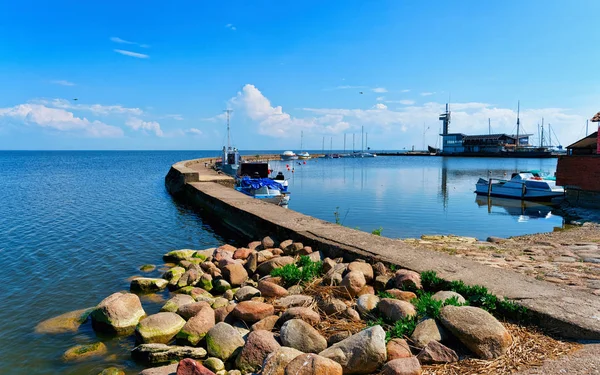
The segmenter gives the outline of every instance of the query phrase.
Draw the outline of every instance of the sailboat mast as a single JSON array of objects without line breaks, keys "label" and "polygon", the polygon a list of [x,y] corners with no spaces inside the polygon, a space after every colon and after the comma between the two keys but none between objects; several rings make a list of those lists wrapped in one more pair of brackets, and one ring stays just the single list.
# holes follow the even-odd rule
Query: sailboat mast
[{"label": "sailboat mast", "polygon": [[227,122],[227,150],[229,150],[231,148],[230,143],[230,113],[234,110],[228,109],[223,111],[226,112]]},{"label": "sailboat mast", "polygon": [[301,154],[303,151],[303,131],[301,131]]},{"label": "sailboat mast", "polygon": [[515,150],[517,149],[520,144],[519,134],[520,128],[520,101],[518,101],[518,105],[517,122],[517,126],[516,143]]},{"label": "sailboat mast", "polygon": [[368,146],[368,133],[365,133],[365,145],[367,150],[369,149]]},{"label": "sailboat mast", "polygon": [[353,133],[353,140],[352,147],[353,145],[352,151],[354,154],[355,150],[355,133]]},{"label": "sailboat mast", "polygon": [[322,148],[322,152],[324,155],[324,146],[325,138],[323,135]]},{"label": "sailboat mast", "polygon": [[541,133],[541,147],[544,147],[544,142],[545,138],[544,131],[544,118],[542,118]]},{"label": "sailboat mast", "polygon": [[332,136],[330,139],[330,154],[332,154]]},{"label": "sailboat mast", "polygon": [[364,152],[364,126],[361,126],[361,152],[365,153]]},{"label": "sailboat mast", "polygon": [[492,119],[488,118],[488,130],[490,136],[491,134],[491,120]]}]

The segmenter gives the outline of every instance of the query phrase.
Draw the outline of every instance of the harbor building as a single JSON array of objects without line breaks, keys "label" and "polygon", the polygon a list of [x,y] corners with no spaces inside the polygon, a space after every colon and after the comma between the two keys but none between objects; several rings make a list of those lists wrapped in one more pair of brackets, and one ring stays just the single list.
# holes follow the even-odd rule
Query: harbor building
[{"label": "harbor building", "polygon": [[451,113],[447,104],[445,113],[440,114],[439,118],[443,125],[441,137],[442,137],[442,147],[441,154],[448,156],[492,156],[536,158],[545,157],[551,157],[552,153],[545,148],[532,146],[529,140],[532,134],[519,134],[519,129],[520,121],[517,116],[517,135],[511,135],[503,133],[478,135],[468,135],[461,133],[449,133],[449,125],[451,121]]},{"label": "harbor building", "polygon": [[[596,131],[572,144],[567,147],[567,154],[559,157],[556,171],[557,185],[564,186],[566,191],[566,198],[570,204],[586,207],[600,208],[600,132]],[[600,111],[590,121],[600,123]]]}]

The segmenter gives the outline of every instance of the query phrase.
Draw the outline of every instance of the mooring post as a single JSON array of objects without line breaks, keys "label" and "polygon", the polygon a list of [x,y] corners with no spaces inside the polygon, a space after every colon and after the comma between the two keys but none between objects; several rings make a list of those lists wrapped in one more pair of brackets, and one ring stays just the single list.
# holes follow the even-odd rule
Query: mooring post
[{"label": "mooring post", "polygon": [[522,185],[522,199],[524,199],[526,192],[526,186],[524,182]]},{"label": "mooring post", "polygon": [[488,197],[491,196],[492,184],[492,178],[490,178],[488,182]]}]

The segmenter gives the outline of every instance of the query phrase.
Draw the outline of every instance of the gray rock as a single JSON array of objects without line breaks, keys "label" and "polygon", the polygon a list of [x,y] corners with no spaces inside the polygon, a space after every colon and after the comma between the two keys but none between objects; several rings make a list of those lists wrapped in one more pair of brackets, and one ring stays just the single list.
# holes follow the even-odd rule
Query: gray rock
[{"label": "gray rock", "polygon": [[364,274],[359,271],[349,271],[343,278],[340,284],[340,286],[345,288],[351,297],[357,296],[362,289],[366,284],[366,280]]},{"label": "gray rock", "polygon": [[132,357],[136,360],[154,364],[164,363],[176,360],[178,361],[185,358],[200,359],[205,358],[207,353],[205,349],[198,347],[198,348],[186,346],[170,346],[163,344],[152,343],[154,344],[143,344],[136,347],[132,350]]},{"label": "gray rock", "polygon": [[186,249],[183,249],[179,250],[175,250],[171,251],[164,255],[163,254],[163,259],[165,262],[169,262],[176,263],[182,260],[185,260],[193,257],[194,253],[196,253],[196,250]]},{"label": "gray rock", "polygon": [[263,366],[262,375],[284,375],[285,369],[288,364],[294,359],[304,353],[296,349],[291,348],[287,347],[282,347],[274,352],[268,355],[264,362]]},{"label": "gray rock", "polygon": [[219,358],[224,361],[228,360],[238,352],[245,344],[241,334],[232,326],[221,321],[208,331],[206,338],[208,353],[212,356]]},{"label": "gray rock", "polygon": [[150,293],[162,290],[166,288],[168,284],[167,280],[160,278],[149,278],[142,277],[131,280],[130,286],[130,290],[134,292]]},{"label": "gray rock", "polygon": [[138,322],[145,314],[138,296],[134,294],[117,292],[104,299],[91,313],[92,324],[94,329],[100,331],[119,334],[129,334],[133,332]]},{"label": "gray rock", "polygon": [[399,320],[416,315],[416,311],[414,307],[411,303],[404,301],[393,299],[388,298],[384,298],[380,300],[378,305],[378,309],[383,317],[384,317],[391,321],[395,321]]},{"label": "gray rock", "polygon": [[177,312],[179,308],[187,304],[195,303],[195,300],[191,296],[184,294],[177,294],[167,301],[160,311],[163,312]]},{"label": "gray rock", "polygon": [[241,288],[233,295],[235,299],[240,302],[249,300],[255,297],[259,297],[261,296],[261,292],[257,289],[253,287],[249,286],[245,286]]},{"label": "gray rock", "polygon": [[204,307],[188,320],[177,334],[177,339],[189,344],[195,346],[204,338],[207,333],[215,324],[215,313],[211,307]]},{"label": "gray rock", "polygon": [[458,293],[451,291],[439,291],[432,296],[432,299],[439,301],[445,302],[448,299],[455,297],[459,303],[464,304],[466,301],[464,297]]},{"label": "gray rock", "polygon": [[261,367],[268,354],[276,351],[281,347],[274,337],[272,333],[264,330],[250,332],[246,343],[239,354],[235,362],[236,368],[245,373],[258,371]]},{"label": "gray rock", "polygon": [[319,308],[327,315],[337,315],[341,314],[347,310],[348,306],[344,302],[338,299],[332,298],[325,301],[320,301],[318,304]]},{"label": "gray rock", "polygon": [[363,262],[359,262],[355,261],[356,262],[351,262],[348,266],[348,270],[352,272],[353,271],[357,271],[363,273],[367,283],[369,283],[373,280],[374,276],[374,271],[371,265],[367,263]]},{"label": "gray rock", "polygon": [[440,315],[440,320],[442,324],[468,348],[478,356],[483,359],[492,359],[505,354],[513,341],[512,336],[499,321],[486,311],[476,307],[466,306],[457,307],[448,305],[442,308]]},{"label": "gray rock", "polygon": [[203,361],[203,365],[210,370],[214,372],[217,372],[225,369],[225,366],[222,360],[218,358],[214,357],[210,357]]},{"label": "gray rock", "polygon": [[175,313],[169,312],[162,312],[151,315],[140,321],[135,330],[136,338],[139,343],[161,343],[165,344],[171,341],[186,323],[184,319]]},{"label": "gray rock", "polygon": [[214,281],[213,282],[212,294],[213,293],[217,295],[220,294],[227,292],[226,291],[231,289],[231,284],[225,280],[223,279],[218,279]]},{"label": "gray rock", "polygon": [[281,325],[287,321],[293,319],[300,319],[314,326],[315,325],[319,324],[321,320],[319,314],[315,311],[307,307],[293,307],[284,311],[284,312],[279,319],[278,323]]},{"label": "gray rock", "polygon": [[331,346],[345,339],[346,339],[352,335],[350,331],[341,331],[336,333],[329,337],[328,341],[327,339],[328,346]]},{"label": "gray rock", "polygon": [[292,319],[285,322],[281,328],[280,333],[280,339],[284,346],[294,348],[306,353],[319,353],[327,348],[327,340],[315,329],[309,324],[299,319]]},{"label": "gray rock", "polygon": [[195,302],[190,304],[186,304],[178,308],[177,313],[181,316],[186,320],[188,320],[195,315],[200,311],[205,308],[210,308],[211,306],[208,302],[202,301],[198,302]]},{"label": "gray rock", "polygon": [[386,335],[381,326],[375,326],[364,330],[350,337],[335,344],[319,353],[319,355],[328,358],[337,362],[341,365],[345,374],[369,374],[374,372],[387,360],[387,355],[385,337]]},{"label": "gray rock", "polygon": [[406,358],[401,358],[389,361],[385,365],[382,369],[380,375],[420,375],[422,372],[421,365],[416,357],[410,357]]},{"label": "gray rock", "polygon": [[411,336],[411,339],[417,348],[422,348],[426,346],[429,342],[434,341],[440,342],[445,340],[448,338],[448,334],[442,324],[438,322],[434,319],[425,319],[417,324],[417,325]]}]

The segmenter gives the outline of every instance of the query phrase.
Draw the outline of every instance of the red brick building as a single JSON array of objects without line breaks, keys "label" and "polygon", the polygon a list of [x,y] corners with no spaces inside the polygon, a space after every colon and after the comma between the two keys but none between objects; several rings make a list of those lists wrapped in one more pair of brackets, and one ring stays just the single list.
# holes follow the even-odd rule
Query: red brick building
[{"label": "red brick building", "polygon": [[[596,207],[600,207],[600,137],[598,131],[578,141],[567,147],[567,155],[559,158],[556,172],[557,184],[566,188],[567,199],[570,203],[583,206]],[[600,123],[600,111],[592,118],[592,122],[596,122]]]}]

